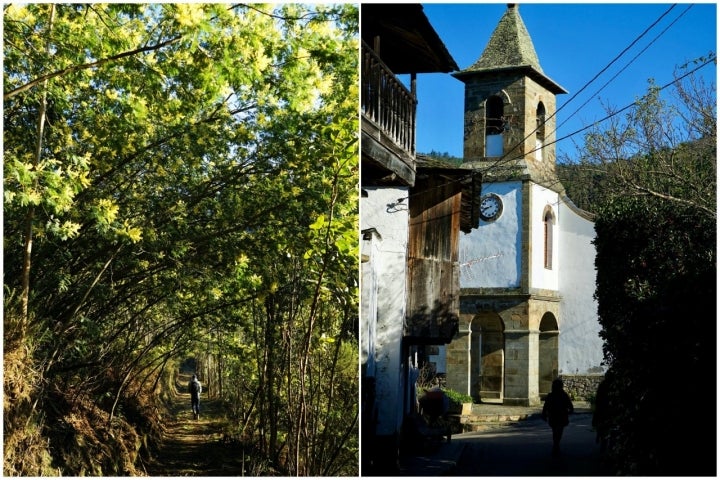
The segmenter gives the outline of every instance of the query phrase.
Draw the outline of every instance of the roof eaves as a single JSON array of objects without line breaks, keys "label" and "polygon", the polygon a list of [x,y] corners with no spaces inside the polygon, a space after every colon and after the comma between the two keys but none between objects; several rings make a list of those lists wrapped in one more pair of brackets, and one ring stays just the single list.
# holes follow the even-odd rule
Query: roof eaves
[{"label": "roof eaves", "polygon": [[505,74],[514,71],[525,74],[539,83],[555,94],[568,94],[567,90],[540,71],[536,69],[531,65],[519,65],[517,66],[503,66],[488,68],[475,68],[471,67],[461,71],[451,73],[452,76],[464,82],[466,78],[473,76],[482,77],[497,74]]}]

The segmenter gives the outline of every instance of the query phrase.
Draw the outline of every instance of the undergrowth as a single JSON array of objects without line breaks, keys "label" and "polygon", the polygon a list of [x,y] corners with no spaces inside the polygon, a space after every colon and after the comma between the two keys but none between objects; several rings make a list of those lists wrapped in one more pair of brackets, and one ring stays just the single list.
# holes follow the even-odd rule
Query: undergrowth
[{"label": "undergrowth", "polygon": [[4,449],[3,476],[51,476],[59,474],[58,470],[53,468],[48,439],[42,433],[45,422],[43,416],[35,410],[41,374],[32,368],[31,355],[27,348],[21,344],[11,345],[6,337],[3,364],[4,373],[3,424]]},{"label": "undergrowth", "polygon": [[[150,459],[162,436],[163,408],[158,408],[161,386],[153,392],[131,382],[125,389],[115,413],[111,421],[108,406],[96,400],[91,393],[78,391],[71,388],[60,388],[56,382],[44,377],[34,361],[32,349],[20,339],[12,337],[13,329],[6,318],[3,365],[4,371],[3,425],[4,443],[3,476],[135,476],[146,475],[143,465],[144,460]],[[105,387],[112,391],[119,385],[108,372],[108,383]]]}]

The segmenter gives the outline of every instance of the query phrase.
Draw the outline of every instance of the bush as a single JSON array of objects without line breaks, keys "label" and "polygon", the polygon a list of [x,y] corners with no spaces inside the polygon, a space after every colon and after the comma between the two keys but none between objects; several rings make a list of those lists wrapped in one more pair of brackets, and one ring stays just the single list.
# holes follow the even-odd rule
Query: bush
[{"label": "bush", "polygon": [[[647,199],[630,198],[617,200],[600,212],[595,224],[596,232],[597,300],[606,360],[613,380],[608,384],[612,438],[609,456],[618,475],[715,475],[716,443],[715,431],[707,430],[705,437],[693,434],[696,424],[688,417],[687,402],[691,398],[694,411],[715,413],[716,409],[716,393],[713,381],[716,377],[716,230],[715,221],[699,215],[697,211]],[[707,428],[713,428],[716,422],[710,421]]]},{"label": "bush", "polygon": [[473,401],[472,397],[468,395],[460,393],[448,388],[442,388],[443,392],[446,394],[450,401],[451,407],[453,404],[457,405],[461,405],[464,403],[472,403]]}]

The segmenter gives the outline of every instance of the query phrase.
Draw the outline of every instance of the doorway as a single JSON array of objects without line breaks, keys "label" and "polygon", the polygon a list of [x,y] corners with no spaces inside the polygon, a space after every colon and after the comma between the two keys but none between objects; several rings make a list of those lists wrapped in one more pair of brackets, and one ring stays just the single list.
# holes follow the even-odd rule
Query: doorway
[{"label": "doorway", "polygon": [[559,331],[556,317],[552,313],[548,312],[542,316],[539,328],[539,356],[538,371],[539,393],[542,400],[551,390],[552,381],[558,377],[559,369],[558,355]]},{"label": "doorway", "polygon": [[483,313],[474,318],[471,327],[472,334],[471,343],[471,376],[472,380],[471,389],[473,398],[477,401],[502,402],[504,393],[504,326],[501,317],[494,313]]}]

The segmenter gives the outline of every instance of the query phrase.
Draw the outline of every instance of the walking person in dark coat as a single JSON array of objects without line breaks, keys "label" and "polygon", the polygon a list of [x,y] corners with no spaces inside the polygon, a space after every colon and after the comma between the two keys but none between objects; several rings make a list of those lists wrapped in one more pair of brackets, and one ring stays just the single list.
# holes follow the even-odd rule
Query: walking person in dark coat
[{"label": "walking person in dark coat", "polygon": [[558,455],[560,451],[559,446],[564,428],[569,424],[569,414],[573,413],[574,409],[569,396],[563,389],[563,384],[561,379],[555,379],[552,384],[552,390],[547,396],[543,407],[542,414],[543,420],[547,421],[552,429],[553,437],[553,455]]},{"label": "walking person in dark coat", "polygon": [[191,396],[191,406],[195,419],[199,419],[200,411],[199,402],[199,398],[202,391],[202,386],[194,373],[191,380],[188,385],[188,389]]}]

